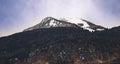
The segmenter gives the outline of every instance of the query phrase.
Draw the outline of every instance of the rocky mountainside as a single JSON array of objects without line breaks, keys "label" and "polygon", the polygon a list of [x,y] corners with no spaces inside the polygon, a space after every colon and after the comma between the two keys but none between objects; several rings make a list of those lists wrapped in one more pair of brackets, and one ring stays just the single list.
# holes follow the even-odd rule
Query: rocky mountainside
[{"label": "rocky mountainside", "polygon": [[96,25],[86,20],[77,18],[64,18],[56,19],[52,17],[47,17],[45,18],[38,24],[34,26],[24,30],[24,31],[28,31],[31,30],[44,28],[57,27],[73,27],[80,28],[78,27],[86,29],[90,31],[103,30],[107,28],[97,25]]},{"label": "rocky mountainside", "polygon": [[[91,32],[81,27],[77,28],[78,26],[75,25],[70,23],[69,26],[75,26],[73,27],[52,27],[48,28],[34,29],[32,26],[31,30],[26,31],[19,33],[11,35],[12,36],[4,37],[0,38],[0,64],[120,64],[120,27],[116,27],[111,29],[106,29],[102,31],[97,31]],[[38,28],[39,28],[39,26],[44,26],[44,23],[47,24],[47,23],[49,24],[48,20],[47,22],[42,22],[41,21],[40,25],[38,24]],[[53,19],[57,21],[59,20]]]}]

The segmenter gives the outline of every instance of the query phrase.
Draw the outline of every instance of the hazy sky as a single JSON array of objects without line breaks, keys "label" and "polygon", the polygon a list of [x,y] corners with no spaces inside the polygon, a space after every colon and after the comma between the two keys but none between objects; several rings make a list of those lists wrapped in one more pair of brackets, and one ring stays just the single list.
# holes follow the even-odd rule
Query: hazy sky
[{"label": "hazy sky", "polygon": [[120,0],[0,0],[0,36],[4,36],[9,35],[14,33],[19,32],[23,30],[40,22],[39,19],[49,16],[56,17],[72,17],[83,18],[92,22],[96,24],[98,24],[107,27],[111,27],[120,25]]}]

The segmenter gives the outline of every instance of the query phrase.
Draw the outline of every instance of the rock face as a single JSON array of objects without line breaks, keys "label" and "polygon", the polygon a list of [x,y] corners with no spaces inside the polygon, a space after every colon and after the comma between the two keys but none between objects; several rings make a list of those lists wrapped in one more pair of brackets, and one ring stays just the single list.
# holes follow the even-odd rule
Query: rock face
[{"label": "rock face", "polygon": [[46,28],[57,27],[74,27],[79,28],[80,27],[86,29],[90,31],[102,30],[107,29],[101,26],[97,25],[96,25],[86,20],[77,18],[66,18],[56,19],[52,17],[47,17],[45,18],[38,24],[34,26],[24,30],[24,31],[28,31],[36,29]]},{"label": "rock face", "polygon": [[43,28],[34,30],[26,31],[9,36],[0,38],[0,64],[120,64],[120,27],[116,27],[111,29],[107,29],[102,31],[99,31],[91,32],[82,28],[70,27],[55,27],[53,28]]}]

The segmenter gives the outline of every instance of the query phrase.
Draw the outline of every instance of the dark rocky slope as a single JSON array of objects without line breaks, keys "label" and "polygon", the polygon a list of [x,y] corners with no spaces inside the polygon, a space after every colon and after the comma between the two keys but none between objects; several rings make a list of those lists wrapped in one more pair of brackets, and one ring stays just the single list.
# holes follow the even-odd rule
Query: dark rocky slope
[{"label": "dark rocky slope", "polygon": [[45,28],[36,30],[21,32],[23,33],[19,33],[6,37],[4,37],[0,38],[0,64],[119,64],[120,62],[120,27],[113,28],[111,29],[107,29],[103,31],[90,32],[81,28],[67,27],[58,27],[54,28]]}]

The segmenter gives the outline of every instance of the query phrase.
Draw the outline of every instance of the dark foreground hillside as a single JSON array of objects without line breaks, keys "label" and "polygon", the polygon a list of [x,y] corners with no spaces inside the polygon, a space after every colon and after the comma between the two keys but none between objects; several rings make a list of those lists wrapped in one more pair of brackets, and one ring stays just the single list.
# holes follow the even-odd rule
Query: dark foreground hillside
[{"label": "dark foreground hillside", "polygon": [[63,27],[65,28],[49,28],[36,30],[28,31],[20,33],[15,34],[7,37],[0,38],[0,64],[120,64],[120,27],[118,27],[111,29],[107,29],[103,31],[99,32],[90,32],[81,28],[72,28],[68,27],[68,28]]}]

